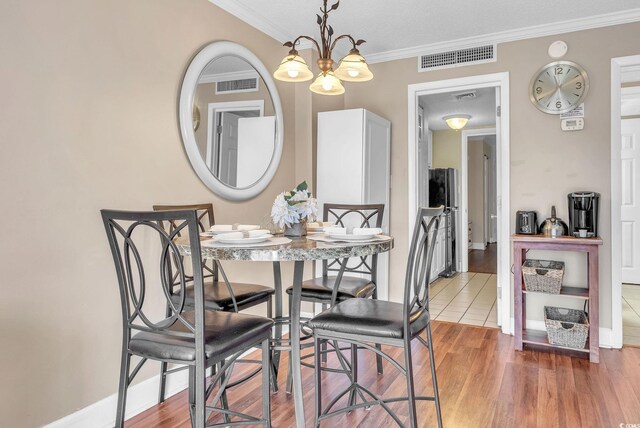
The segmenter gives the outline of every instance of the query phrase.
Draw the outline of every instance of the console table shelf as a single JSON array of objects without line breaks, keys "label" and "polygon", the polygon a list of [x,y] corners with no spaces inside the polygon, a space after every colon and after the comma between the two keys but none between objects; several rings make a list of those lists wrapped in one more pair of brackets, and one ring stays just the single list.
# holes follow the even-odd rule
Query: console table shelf
[{"label": "console table shelf", "polygon": [[[514,307],[515,329],[515,349],[522,352],[524,344],[528,344],[552,348],[564,349],[581,353],[588,353],[591,362],[599,363],[599,332],[598,255],[599,247],[602,243],[602,238],[579,238],[566,236],[554,238],[541,235],[517,235],[512,236],[514,252]],[[572,287],[563,286],[559,295],[587,300],[589,309],[589,335],[585,349],[577,349],[549,344],[546,332],[526,329],[526,295],[531,294],[547,294],[549,293],[527,292],[524,288],[522,272],[522,265],[526,257],[526,252],[531,249],[538,250],[573,251],[584,252],[587,256],[587,267],[588,271],[586,288]]]}]

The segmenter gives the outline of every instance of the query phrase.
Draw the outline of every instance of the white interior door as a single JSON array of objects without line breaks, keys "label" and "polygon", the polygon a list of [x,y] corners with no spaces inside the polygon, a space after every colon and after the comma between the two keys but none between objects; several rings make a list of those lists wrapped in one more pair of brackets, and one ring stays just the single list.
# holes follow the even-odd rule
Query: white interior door
[{"label": "white interior door", "polygon": [[622,202],[621,206],[622,252],[622,282],[640,284],[640,186],[638,182],[640,178],[640,119],[623,119],[621,127],[622,140],[621,149],[621,166],[622,180],[621,184]]},{"label": "white interior door", "polygon": [[[497,325],[503,327],[503,332],[505,332],[503,320],[503,316],[508,316],[510,311],[508,310],[504,314],[503,304],[508,303],[509,299],[503,299],[502,283],[508,284],[508,275],[506,279],[501,275],[504,263],[510,263],[509,259],[505,260],[504,254],[500,254],[503,249],[502,245],[506,241],[502,231],[497,234],[497,270],[498,274],[497,289],[497,299],[496,303],[497,311]],[[495,126],[496,148],[495,156],[496,160],[496,183],[501,182],[504,173],[508,179],[508,175],[502,167],[498,168],[498,165],[505,165],[499,159],[506,156],[502,149],[502,138],[509,138],[502,135],[502,87],[498,86],[495,88],[496,118],[496,122]],[[502,185],[500,191],[496,185],[495,189],[496,193],[496,214],[502,212],[502,200],[503,194],[501,193]],[[498,215],[496,215],[496,225],[498,222]],[[507,221],[506,218],[501,218],[502,221]],[[507,200],[509,195],[504,195]]]},{"label": "white interior door", "polygon": [[223,182],[235,188],[237,179],[238,134],[238,121],[240,116],[232,112],[220,112],[220,121],[219,146],[219,169],[218,178]]}]

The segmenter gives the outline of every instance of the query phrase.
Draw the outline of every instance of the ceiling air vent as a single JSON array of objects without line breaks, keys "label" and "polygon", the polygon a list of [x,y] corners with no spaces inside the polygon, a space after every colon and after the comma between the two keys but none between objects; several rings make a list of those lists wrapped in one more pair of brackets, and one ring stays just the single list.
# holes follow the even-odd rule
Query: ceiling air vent
[{"label": "ceiling air vent", "polygon": [[419,71],[426,71],[445,68],[456,67],[467,65],[478,64],[496,61],[496,45],[482,46],[462,49],[451,51],[426,54],[419,57]]},{"label": "ceiling air vent", "polygon": [[258,91],[258,78],[247,78],[245,79],[230,80],[220,81],[216,82],[216,94],[225,93],[251,92]]}]

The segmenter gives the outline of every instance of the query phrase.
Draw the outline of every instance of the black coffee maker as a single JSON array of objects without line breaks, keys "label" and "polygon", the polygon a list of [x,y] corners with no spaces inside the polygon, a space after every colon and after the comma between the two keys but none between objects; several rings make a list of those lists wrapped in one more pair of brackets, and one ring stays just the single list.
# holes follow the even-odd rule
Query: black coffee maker
[{"label": "black coffee maker", "polygon": [[599,202],[600,194],[596,192],[584,191],[573,192],[568,195],[569,229],[569,235],[577,237],[594,237],[598,236],[598,226]]}]

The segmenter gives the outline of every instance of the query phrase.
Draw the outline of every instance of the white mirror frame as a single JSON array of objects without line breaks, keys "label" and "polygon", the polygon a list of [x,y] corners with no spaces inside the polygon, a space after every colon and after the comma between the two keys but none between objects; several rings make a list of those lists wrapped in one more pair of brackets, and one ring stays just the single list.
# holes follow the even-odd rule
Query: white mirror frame
[{"label": "white mirror frame", "polygon": [[[178,107],[179,123],[184,148],[193,169],[204,184],[214,193],[226,199],[234,201],[241,201],[250,199],[261,193],[267,186],[274,176],[279,164],[283,148],[283,112],[277,89],[270,73],[256,55],[246,48],[238,44],[227,41],[220,41],[211,43],[198,52],[189,65],[182,82]],[[213,174],[207,166],[199,151],[195,138],[192,119],[193,103],[198,80],[203,69],[213,60],[224,56],[234,56],[244,60],[255,69],[263,80],[268,90],[272,100],[276,117],[276,129],[274,139],[274,152],[270,163],[263,175],[252,185],[241,188],[231,187],[219,180]]]}]

